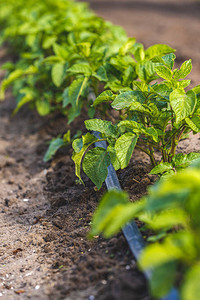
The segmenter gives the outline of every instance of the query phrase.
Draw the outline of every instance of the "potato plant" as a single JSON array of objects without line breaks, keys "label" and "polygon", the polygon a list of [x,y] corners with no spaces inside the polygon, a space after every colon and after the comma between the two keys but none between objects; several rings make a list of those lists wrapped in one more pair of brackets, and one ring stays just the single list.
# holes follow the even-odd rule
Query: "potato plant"
[{"label": "potato plant", "polygon": [[174,284],[175,286],[178,281],[178,284],[182,300],[192,300],[199,296],[200,256],[200,240],[199,236],[200,224],[199,212],[200,206],[200,160],[196,160],[191,167],[181,171],[165,180],[161,180],[151,187],[147,196],[136,202],[130,203],[128,196],[125,192],[113,190],[104,195],[93,217],[92,226],[90,235],[95,236],[101,233],[107,238],[112,236],[117,232],[131,220],[136,217],[145,224],[145,231],[150,229],[153,233],[148,239],[148,244],[140,256],[139,263],[142,270],[152,270],[152,275],[150,285],[153,296],[159,298],[167,294]]},{"label": "potato plant", "polygon": [[[1,3],[2,18],[1,21],[4,29],[1,34],[1,42],[6,42],[10,45],[11,49],[15,49],[16,63],[6,63],[1,67],[7,70],[7,75],[1,85],[0,94],[0,98],[4,100],[4,92],[9,85],[13,85],[13,91],[17,98],[17,106],[15,112],[17,112],[24,104],[29,103],[36,108],[40,115],[46,115],[55,110],[59,110],[67,116],[69,123],[80,114],[83,103],[86,99],[91,87],[97,95],[99,92],[99,86],[108,81],[108,77],[112,75],[114,67],[109,63],[112,57],[116,55],[119,50],[122,51],[126,46],[127,36],[122,28],[111,24],[96,16],[90,11],[85,3],[77,3],[70,1],[59,0],[55,4],[52,0],[41,1],[35,6],[33,1],[25,2],[22,0],[15,4],[11,1]],[[94,109],[89,108],[89,115],[94,114]],[[122,76],[119,70],[115,78]],[[8,14],[12,15],[12,18],[6,18]],[[132,39],[134,43],[136,39]]]},{"label": "potato plant", "polygon": [[[113,190],[104,196],[93,218],[91,236],[103,233],[105,237],[110,237],[135,216],[145,223],[146,229],[155,233],[147,239],[151,242],[140,258],[141,269],[153,269],[151,285],[152,294],[156,297],[161,297],[168,292],[173,284],[181,283],[181,296],[183,300],[194,300],[199,293],[198,277],[200,273],[199,262],[200,243],[199,238],[199,196],[200,172],[198,163],[191,168],[185,169],[200,157],[200,152],[185,154],[175,152],[179,141],[191,132],[196,135],[200,130],[200,86],[189,89],[190,82],[187,78],[192,68],[191,60],[185,61],[178,70],[174,68],[175,50],[166,45],[158,44],[146,49],[133,38],[129,38],[121,27],[113,25],[98,17],[88,8],[87,4],[65,0],[24,1],[2,0],[0,4],[0,42],[11,53],[13,60],[0,67],[6,71],[6,75],[0,86],[0,99],[4,99],[6,90],[10,84],[17,101],[14,114],[25,104],[29,104],[31,108],[36,108],[39,114],[45,116],[57,110],[66,116],[66,121],[70,123],[81,114],[82,108],[86,108],[90,119],[85,121],[87,133],[80,138],[80,131],[72,138],[69,130],[64,136],[53,139],[44,158],[45,162],[50,160],[57,150],[73,141],[73,157],[76,167],[76,174],[81,181],[81,164],[83,170],[99,189],[107,176],[107,167],[112,163],[115,170],[127,168],[136,147],[149,156],[152,167],[151,174],[165,175],[149,192],[147,196],[136,203],[131,203],[126,193]],[[106,141],[108,145],[107,149],[99,147],[89,148],[99,141]],[[107,119],[112,110],[119,113],[114,123]],[[94,118],[96,110],[100,119]]]},{"label": "potato plant", "polygon": [[[92,119],[85,121],[85,125],[88,130],[100,132],[100,139],[96,138],[95,135],[88,133],[80,139],[75,140],[73,143],[74,152],[73,159],[76,165],[76,174],[81,180],[80,173],[81,164],[83,159],[83,170],[99,189],[107,176],[107,167],[111,162],[116,170],[122,169],[128,166],[131,157],[135,148],[139,149],[148,155],[150,159],[152,167],[151,174],[162,174],[169,175],[188,165],[200,155],[199,153],[191,153],[188,155],[176,154],[176,149],[179,142],[187,133],[192,132],[195,134],[200,131],[200,85],[185,91],[191,81],[184,78],[190,73],[192,67],[191,60],[185,61],[179,69],[173,69],[175,56],[172,52],[163,56],[163,46],[159,45],[155,46],[146,50],[146,54],[150,55],[151,59],[148,63],[143,64],[142,74],[149,74],[149,62],[151,63],[151,74],[143,78],[139,72],[140,81],[132,81],[133,88],[121,89],[117,94],[108,89],[98,96],[94,102],[93,107],[105,102],[111,102],[111,108],[121,111],[121,119],[114,123],[106,120],[98,119]],[[99,140],[105,140],[109,143],[107,150],[97,147],[90,149],[87,153],[88,147]],[[156,78],[154,71],[159,77],[160,81],[149,83],[149,81]],[[155,153],[160,155],[159,160],[155,158]],[[156,54],[160,53],[161,55],[154,55],[154,50]],[[99,172],[96,171],[98,167]]]}]

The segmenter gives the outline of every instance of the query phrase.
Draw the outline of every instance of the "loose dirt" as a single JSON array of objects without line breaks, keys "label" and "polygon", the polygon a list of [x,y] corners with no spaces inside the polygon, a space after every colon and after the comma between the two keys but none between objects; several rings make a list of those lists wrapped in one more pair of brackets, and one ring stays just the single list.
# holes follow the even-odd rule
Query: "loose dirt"
[{"label": "loose dirt", "polygon": [[[40,118],[36,113],[24,108],[16,116],[11,117],[15,103],[10,93],[7,93],[5,102],[0,104],[0,299],[10,300],[21,299],[30,299],[53,300],[57,299],[74,300],[150,300],[144,278],[137,268],[134,258],[130,253],[125,240],[121,234],[107,241],[100,237],[96,237],[92,242],[87,239],[92,214],[101,196],[105,191],[105,185],[100,191],[96,192],[92,183],[84,176],[85,187],[78,185],[74,173],[74,165],[70,158],[72,151],[70,147],[60,150],[51,163],[45,164],[42,159],[46,149],[48,141],[59,133],[71,129],[72,133],[83,127],[81,118],[69,127],[63,117],[57,114],[46,118]],[[192,58],[194,69],[191,74],[192,84],[198,84],[200,76],[199,34],[200,22],[199,15],[200,3],[186,0],[165,2],[157,0],[151,1],[106,1],[94,0],[90,3],[97,13],[116,24],[123,25],[130,36],[134,36],[147,47],[154,43],[166,43],[177,49],[178,58],[180,63],[185,59]],[[146,191],[147,186],[153,182],[153,178],[148,175],[149,169],[149,163],[147,157],[137,152],[128,168],[118,174],[123,188],[129,192],[132,200],[138,200]],[[191,136],[189,140],[183,141],[180,145],[179,150],[186,152],[199,149],[199,136]],[[0,51],[0,65],[6,58],[5,49]]]}]

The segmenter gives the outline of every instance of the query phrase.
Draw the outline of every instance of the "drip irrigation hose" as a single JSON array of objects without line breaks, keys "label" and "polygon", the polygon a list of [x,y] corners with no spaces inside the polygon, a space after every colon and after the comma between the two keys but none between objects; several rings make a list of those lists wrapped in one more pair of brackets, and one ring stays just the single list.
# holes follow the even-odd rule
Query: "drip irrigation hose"
[{"label": "drip irrigation hose", "polygon": [[[130,249],[137,261],[139,257],[145,246],[145,242],[135,222],[133,221],[128,223],[127,223],[125,227],[122,230],[125,237],[128,243]],[[115,189],[122,190],[115,170],[112,164],[110,164],[108,168],[108,174],[106,179],[105,182],[108,190]],[[170,292],[169,292],[167,296],[161,298],[161,300],[180,300],[179,294],[177,290],[173,287]],[[101,147],[105,149],[107,149],[107,145],[105,141],[95,142],[95,147]],[[150,280],[151,276],[151,271],[144,271],[144,274],[147,280]],[[97,138],[101,138],[100,137],[98,132],[93,132],[93,133]]]}]

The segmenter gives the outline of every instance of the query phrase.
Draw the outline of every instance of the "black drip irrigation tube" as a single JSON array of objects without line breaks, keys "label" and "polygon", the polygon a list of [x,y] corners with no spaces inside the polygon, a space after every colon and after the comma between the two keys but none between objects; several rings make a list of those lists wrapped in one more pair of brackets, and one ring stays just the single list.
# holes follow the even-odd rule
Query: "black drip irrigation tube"
[{"label": "black drip irrigation tube", "polygon": [[[128,223],[127,223],[125,227],[122,230],[125,237],[128,243],[130,249],[137,261],[141,253],[145,246],[145,242],[135,222],[133,221]],[[105,181],[108,191],[109,190],[113,189],[122,190],[116,173],[114,168],[111,163],[108,168],[108,173],[107,177]],[[178,291],[174,288],[172,288],[170,292],[165,296],[160,299],[162,300],[180,300],[180,297]],[[95,146],[104,148],[105,150],[107,147],[107,145],[105,141],[95,142]],[[151,271],[144,271],[144,275],[147,280],[150,280],[151,276]],[[98,138],[100,137],[98,132],[93,132],[94,135]]]}]

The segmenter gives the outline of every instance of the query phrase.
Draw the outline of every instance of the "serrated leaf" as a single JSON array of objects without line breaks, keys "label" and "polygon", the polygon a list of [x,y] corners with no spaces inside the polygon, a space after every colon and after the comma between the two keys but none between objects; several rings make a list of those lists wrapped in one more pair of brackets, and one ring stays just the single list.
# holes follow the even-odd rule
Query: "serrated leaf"
[{"label": "serrated leaf", "polygon": [[45,155],[43,159],[45,162],[49,161],[57,151],[59,149],[64,145],[64,142],[62,138],[56,138],[51,141],[47,151],[46,151]]},{"label": "serrated leaf", "polygon": [[58,87],[60,87],[64,79],[64,65],[61,63],[57,63],[53,65],[51,73],[52,80],[54,84]]},{"label": "serrated leaf", "polygon": [[155,70],[158,75],[162,78],[166,80],[170,80],[172,78],[172,74],[171,70],[164,66],[158,65],[160,66],[155,66]]},{"label": "serrated leaf", "polygon": [[174,79],[183,79],[191,72],[192,68],[192,63],[190,58],[189,60],[188,60],[184,62],[179,70],[175,70],[174,75]]},{"label": "serrated leaf", "polygon": [[113,101],[115,97],[115,96],[111,90],[107,90],[103,92],[95,99],[95,100],[93,104],[93,106],[95,106],[99,104],[104,102]]},{"label": "serrated leaf", "polygon": [[142,92],[138,91],[130,91],[126,92],[123,92],[117,96],[113,102],[112,102],[111,106],[116,109],[119,110],[126,108],[130,106],[132,102],[137,101],[141,103],[143,103],[145,100],[145,98]]},{"label": "serrated leaf", "polygon": [[87,86],[88,78],[86,77],[82,77],[73,81],[69,88],[68,94],[70,98],[70,103],[74,106],[78,104],[79,97],[84,93],[85,89]]},{"label": "serrated leaf", "polygon": [[129,163],[130,160],[138,138],[135,134],[131,133],[125,133],[119,138],[117,140],[115,144],[115,148],[118,159],[121,165],[121,169],[126,168]]},{"label": "serrated leaf", "polygon": [[176,118],[176,122],[178,123],[183,120],[187,117],[194,111],[197,101],[195,93],[191,90],[186,93],[185,92],[184,90],[180,89],[175,89],[170,95],[170,103],[174,112],[175,112]]},{"label": "serrated leaf", "polygon": [[110,165],[111,161],[109,155],[105,149],[104,148],[96,147],[96,148],[89,150],[86,154],[83,161],[83,170],[85,173],[92,181],[97,187],[99,189],[100,189],[107,176],[108,172],[107,167]]}]

